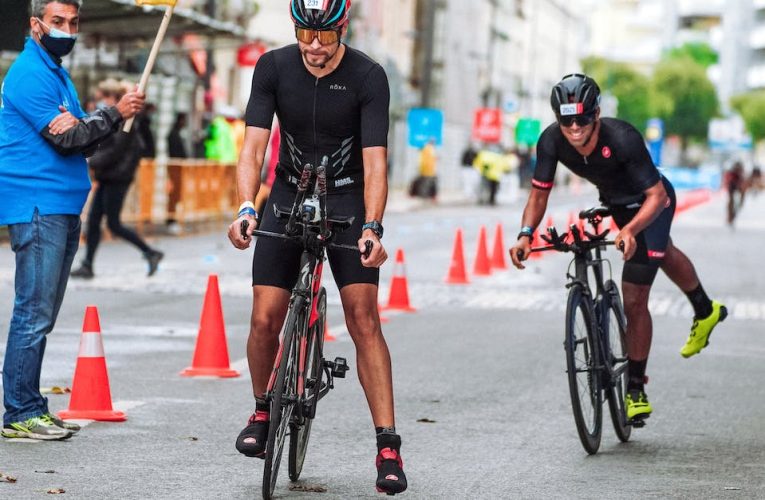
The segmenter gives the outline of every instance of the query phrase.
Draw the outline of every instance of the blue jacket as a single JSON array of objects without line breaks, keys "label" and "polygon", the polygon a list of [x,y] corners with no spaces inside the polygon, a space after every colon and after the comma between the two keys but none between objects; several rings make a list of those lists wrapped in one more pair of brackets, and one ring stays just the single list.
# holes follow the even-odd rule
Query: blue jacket
[{"label": "blue jacket", "polygon": [[41,134],[55,117],[61,113],[58,108],[61,104],[76,117],[81,119],[86,116],[80,105],[78,95],[69,75],[47,52],[29,37],[22,51],[9,70],[0,90],[0,225],[31,222],[36,207],[41,215],[80,215],[90,189],[90,183],[85,157],[79,153],[66,156],[57,153]]}]

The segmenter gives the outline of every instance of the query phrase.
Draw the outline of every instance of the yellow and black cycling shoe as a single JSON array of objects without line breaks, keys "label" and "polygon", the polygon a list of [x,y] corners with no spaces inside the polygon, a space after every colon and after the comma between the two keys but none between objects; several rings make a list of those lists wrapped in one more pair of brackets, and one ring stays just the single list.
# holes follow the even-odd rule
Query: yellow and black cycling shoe
[{"label": "yellow and black cycling shoe", "polygon": [[627,422],[640,428],[644,425],[643,420],[649,417],[652,411],[652,408],[644,391],[642,390],[630,390],[625,397]]},{"label": "yellow and black cycling shoe", "polygon": [[722,304],[716,301],[712,301],[712,312],[708,317],[701,319],[695,319],[692,326],[690,335],[686,343],[682,348],[680,352],[684,358],[688,358],[698,353],[709,344],[709,338],[715,326],[719,323],[725,320],[728,314],[727,308]]}]

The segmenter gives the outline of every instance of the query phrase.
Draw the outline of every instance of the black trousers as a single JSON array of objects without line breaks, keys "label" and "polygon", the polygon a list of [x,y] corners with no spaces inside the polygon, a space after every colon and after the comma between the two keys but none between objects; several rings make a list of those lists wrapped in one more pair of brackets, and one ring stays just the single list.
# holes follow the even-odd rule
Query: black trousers
[{"label": "black trousers", "polygon": [[86,262],[92,265],[96,251],[101,239],[101,221],[105,214],[107,221],[107,226],[114,235],[128,241],[145,253],[151,250],[149,246],[133,231],[123,226],[119,217],[131,182],[101,182],[95,191],[88,216]]}]

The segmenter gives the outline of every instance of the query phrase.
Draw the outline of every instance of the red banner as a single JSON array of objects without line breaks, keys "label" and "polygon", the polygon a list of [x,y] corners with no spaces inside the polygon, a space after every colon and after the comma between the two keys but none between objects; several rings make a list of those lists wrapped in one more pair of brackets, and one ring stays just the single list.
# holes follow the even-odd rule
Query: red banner
[{"label": "red banner", "polygon": [[238,50],[237,57],[239,66],[246,67],[255,67],[260,57],[267,51],[267,47],[263,44],[259,42],[253,42],[242,45]]},{"label": "red banner", "polygon": [[473,129],[472,134],[474,139],[482,142],[491,143],[498,143],[501,141],[502,123],[502,113],[500,108],[480,108],[475,111]]}]

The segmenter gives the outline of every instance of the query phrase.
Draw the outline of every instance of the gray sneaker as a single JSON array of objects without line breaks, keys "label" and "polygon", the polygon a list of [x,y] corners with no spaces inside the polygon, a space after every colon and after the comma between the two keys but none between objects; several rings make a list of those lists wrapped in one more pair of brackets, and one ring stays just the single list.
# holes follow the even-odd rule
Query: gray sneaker
[{"label": "gray sneaker", "polygon": [[58,427],[69,431],[73,434],[81,430],[81,426],[75,423],[71,422],[67,422],[59,418],[52,413],[48,413],[40,417],[46,420]]},{"label": "gray sneaker", "polygon": [[42,416],[40,417],[34,417],[22,422],[17,422],[9,424],[3,427],[1,435],[6,438],[22,438],[44,440],[62,440],[71,437],[72,433],[68,430],[60,428]]}]

